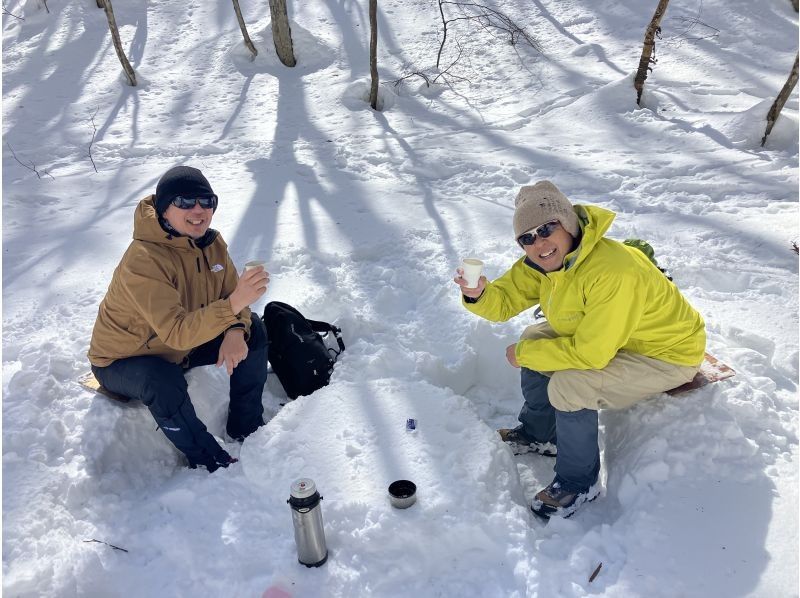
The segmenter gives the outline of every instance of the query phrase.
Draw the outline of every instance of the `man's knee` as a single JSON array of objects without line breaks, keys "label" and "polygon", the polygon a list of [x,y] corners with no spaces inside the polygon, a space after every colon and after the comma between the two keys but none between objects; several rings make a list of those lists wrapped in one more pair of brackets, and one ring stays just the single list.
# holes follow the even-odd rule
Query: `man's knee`
[{"label": "man's knee", "polygon": [[564,370],[553,373],[548,386],[548,397],[552,406],[559,411],[572,412],[587,409],[595,410],[599,408],[598,402],[599,390],[599,380],[595,380],[592,370]]},{"label": "man's knee", "polygon": [[167,367],[157,367],[152,370],[143,387],[141,401],[156,415],[166,418],[172,417],[180,408],[184,401],[188,399],[187,383],[180,366],[165,363]]}]

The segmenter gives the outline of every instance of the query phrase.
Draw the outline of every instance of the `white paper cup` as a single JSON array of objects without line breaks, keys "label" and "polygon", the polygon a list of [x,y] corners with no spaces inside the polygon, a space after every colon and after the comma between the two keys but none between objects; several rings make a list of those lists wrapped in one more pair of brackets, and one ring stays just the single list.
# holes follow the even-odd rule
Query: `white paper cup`
[{"label": "white paper cup", "polygon": [[461,267],[463,271],[463,278],[467,281],[466,288],[476,288],[478,285],[484,265],[482,261],[474,258],[465,258],[462,262]]},{"label": "white paper cup", "polygon": [[245,265],[245,271],[254,268],[261,266],[264,267],[266,262],[264,261],[266,260],[251,260],[253,261],[248,261]]}]

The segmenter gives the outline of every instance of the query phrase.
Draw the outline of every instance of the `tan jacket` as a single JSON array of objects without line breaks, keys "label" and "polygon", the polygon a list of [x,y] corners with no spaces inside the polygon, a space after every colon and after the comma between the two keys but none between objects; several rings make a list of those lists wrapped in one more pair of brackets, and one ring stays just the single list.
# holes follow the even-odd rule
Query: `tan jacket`
[{"label": "tan jacket", "polygon": [[181,363],[191,350],[215,338],[232,326],[243,327],[248,338],[250,326],[250,308],[244,308],[238,315],[234,315],[228,297],[236,287],[238,275],[221,236],[212,229],[201,241],[202,248],[189,237],[169,235],[159,224],[152,195],[140,201],[135,213],[133,240],[114,273],[106,295],[100,305],[88,353],[89,360],[93,365],[103,367],[118,359],[143,355],[156,355],[174,363]]}]

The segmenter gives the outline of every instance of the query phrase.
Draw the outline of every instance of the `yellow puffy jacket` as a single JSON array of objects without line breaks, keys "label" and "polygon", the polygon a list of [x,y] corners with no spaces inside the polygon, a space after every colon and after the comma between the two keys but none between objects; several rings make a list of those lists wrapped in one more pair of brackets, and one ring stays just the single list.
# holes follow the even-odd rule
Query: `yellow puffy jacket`
[{"label": "yellow puffy jacket", "polygon": [[517,343],[516,358],[520,365],[532,370],[545,372],[569,369],[603,369],[620,349],[679,365],[698,366],[703,360],[706,341],[704,321],[677,289],[640,250],[603,237],[615,217],[613,212],[594,206],[575,206],[583,234],[578,247],[565,257],[565,268],[546,274],[525,257],[520,259],[501,277],[489,283],[480,298],[474,304],[464,300],[465,307],[474,313],[491,321],[505,321],[539,303],[548,322],[560,337],[552,339],[523,340]]}]

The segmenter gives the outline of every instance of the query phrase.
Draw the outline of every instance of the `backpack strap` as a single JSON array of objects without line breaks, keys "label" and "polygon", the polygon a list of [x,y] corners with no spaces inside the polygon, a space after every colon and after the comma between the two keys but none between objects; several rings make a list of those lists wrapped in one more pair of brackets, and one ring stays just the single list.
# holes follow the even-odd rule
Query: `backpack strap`
[{"label": "backpack strap", "polygon": [[341,337],[341,329],[338,327],[326,322],[306,319],[313,331],[325,334],[332,332],[336,340],[340,350],[337,352],[334,348],[329,348],[335,355],[334,361],[339,354],[345,350],[345,346],[342,338]]}]

